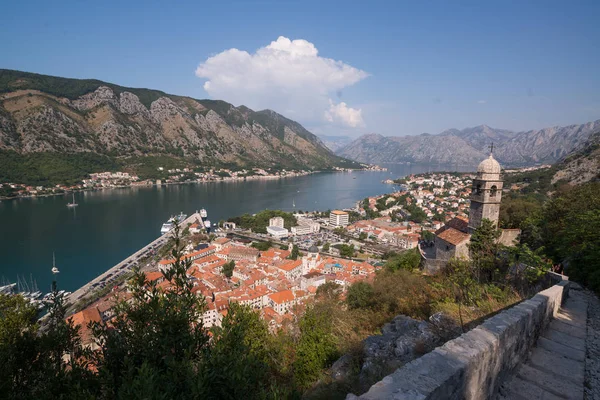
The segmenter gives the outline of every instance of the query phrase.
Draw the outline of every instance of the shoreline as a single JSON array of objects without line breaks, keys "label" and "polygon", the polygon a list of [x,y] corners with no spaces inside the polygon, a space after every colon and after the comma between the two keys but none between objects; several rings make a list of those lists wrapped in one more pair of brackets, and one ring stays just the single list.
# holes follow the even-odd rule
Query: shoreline
[{"label": "shoreline", "polygon": [[381,170],[367,169],[363,169],[359,170],[336,170],[314,171],[310,171],[302,173],[297,173],[293,175],[286,175],[282,176],[278,175],[269,175],[265,176],[261,175],[254,175],[241,178],[233,177],[227,177],[216,180],[206,180],[179,182],[170,182],[146,184],[126,185],[103,187],[84,188],[73,190],[66,190],[61,193],[51,193],[36,195],[32,195],[9,197],[0,196],[0,201],[6,201],[22,199],[28,199],[48,197],[59,196],[77,192],[97,191],[117,189],[129,189],[137,187],[149,187],[169,185],[197,184],[231,182],[241,182],[259,180],[275,180],[280,179],[293,178],[321,173],[341,173],[346,172],[350,173],[355,171],[360,172],[381,172]]}]

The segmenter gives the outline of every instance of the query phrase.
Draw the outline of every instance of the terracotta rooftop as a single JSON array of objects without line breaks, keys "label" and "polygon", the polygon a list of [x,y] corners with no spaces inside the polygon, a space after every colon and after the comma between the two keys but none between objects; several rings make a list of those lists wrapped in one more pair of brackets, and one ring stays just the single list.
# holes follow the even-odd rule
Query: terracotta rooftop
[{"label": "terracotta rooftop", "polygon": [[284,291],[277,292],[269,295],[269,296],[275,303],[280,304],[287,302],[290,302],[294,300],[294,295],[292,291],[290,290],[282,290]]},{"label": "terracotta rooftop", "polygon": [[470,238],[470,235],[450,227],[445,230],[439,234],[437,236],[441,239],[451,244],[456,245],[464,242]]}]

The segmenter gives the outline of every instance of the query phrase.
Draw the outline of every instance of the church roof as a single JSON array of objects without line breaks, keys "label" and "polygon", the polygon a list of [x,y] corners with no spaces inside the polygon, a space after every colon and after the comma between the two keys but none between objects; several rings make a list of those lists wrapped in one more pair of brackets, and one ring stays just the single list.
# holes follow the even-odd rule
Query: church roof
[{"label": "church roof", "polygon": [[501,172],[501,167],[499,163],[494,158],[492,153],[490,153],[489,157],[481,162],[478,167],[477,171],[478,173],[493,174],[500,174]]},{"label": "church roof", "polygon": [[470,235],[453,228],[449,227],[438,235],[439,238],[451,244],[456,245],[460,244],[464,242],[470,238]]}]

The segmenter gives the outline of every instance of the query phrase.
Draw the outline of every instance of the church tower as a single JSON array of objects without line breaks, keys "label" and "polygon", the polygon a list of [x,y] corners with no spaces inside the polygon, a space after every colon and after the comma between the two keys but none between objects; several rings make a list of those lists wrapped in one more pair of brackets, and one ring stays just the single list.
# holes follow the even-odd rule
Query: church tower
[{"label": "church tower", "polygon": [[491,221],[497,226],[498,223],[503,183],[500,176],[501,170],[500,164],[495,160],[492,153],[493,149],[492,144],[489,157],[480,163],[477,170],[477,176],[473,181],[472,192],[470,196],[470,207],[468,228],[470,234],[480,226],[483,219],[485,218]]}]

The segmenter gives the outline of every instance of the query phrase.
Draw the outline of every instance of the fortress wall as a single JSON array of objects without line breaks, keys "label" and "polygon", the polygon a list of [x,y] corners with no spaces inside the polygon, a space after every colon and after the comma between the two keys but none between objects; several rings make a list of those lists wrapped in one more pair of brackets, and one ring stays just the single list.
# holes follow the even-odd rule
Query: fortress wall
[{"label": "fortress wall", "polygon": [[533,297],[488,319],[479,326],[429,353],[405,365],[372,386],[368,392],[358,397],[350,393],[346,400],[357,399],[435,400],[456,399],[482,400],[493,397],[505,377],[509,376],[520,363],[524,361],[545,327],[556,314],[561,304],[568,295],[569,283],[566,279],[549,288],[540,292]]}]

